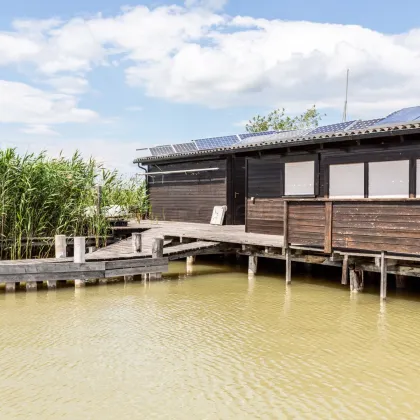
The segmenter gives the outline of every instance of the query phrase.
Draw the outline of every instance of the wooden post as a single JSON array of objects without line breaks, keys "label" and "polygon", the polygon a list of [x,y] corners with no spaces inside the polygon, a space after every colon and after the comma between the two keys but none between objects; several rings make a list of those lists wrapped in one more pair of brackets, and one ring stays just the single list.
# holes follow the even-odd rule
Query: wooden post
[{"label": "wooden post", "polygon": [[342,273],[341,284],[343,285],[347,285],[348,283],[348,254],[344,255],[344,256],[342,268]]},{"label": "wooden post", "polygon": [[288,209],[289,205],[287,201],[285,200],[284,199],[283,219],[283,253],[288,247],[288,216],[289,212]]},{"label": "wooden post", "polygon": [[196,256],[188,256],[186,259],[187,266],[188,265],[192,265],[194,264],[196,260]]},{"label": "wooden post", "polygon": [[[74,240],[74,263],[85,263],[85,246],[86,240],[85,242],[85,237],[75,237]],[[84,287],[85,285],[85,280],[77,279],[75,281],[75,287]]]},{"label": "wooden post", "polygon": [[96,209],[98,217],[101,213],[102,197],[102,186],[99,185],[95,188],[97,188],[97,194]]},{"label": "wooden post", "polygon": [[56,235],[55,238],[55,258],[63,258],[67,257],[66,237],[65,235]]},{"label": "wooden post", "polygon": [[386,299],[387,291],[387,261],[385,257],[385,252],[381,252],[381,270],[380,291],[380,297],[381,301]]},{"label": "wooden post", "polygon": [[291,284],[291,250],[292,249],[288,248],[286,250],[286,284]]},{"label": "wooden post", "polygon": [[356,293],[358,292],[363,291],[364,285],[364,278],[363,271],[352,268],[351,270],[350,268],[350,291]]},{"label": "wooden post", "polygon": [[37,289],[37,282],[35,281],[27,281],[26,284],[26,289],[27,293],[29,291],[36,291]]},{"label": "wooden post", "polygon": [[140,253],[142,250],[142,238],[141,233],[133,233],[132,236],[132,247],[133,253]]},{"label": "wooden post", "polygon": [[14,282],[6,282],[5,285],[5,292],[8,293],[14,293],[16,289],[16,283]]},{"label": "wooden post", "polygon": [[[55,258],[66,258],[67,256],[67,244],[66,235],[55,235]],[[47,280],[47,283],[48,289],[54,290],[57,286],[57,281],[53,280]]]},{"label": "wooden post", "polygon": [[396,288],[399,289],[405,289],[406,287],[406,276],[400,275],[396,275]]},{"label": "wooden post", "polygon": [[332,253],[332,204],[333,204],[330,200],[329,202],[325,202],[325,225],[324,246],[324,252],[328,254]]},{"label": "wooden post", "polygon": [[[154,238],[152,242],[152,258],[162,258],[163,256],[163,248],[164,242],[163,238]],[[149,280],[161,280],[162,276],[162,273],[149,273]]]},{"label": "wooden post", "polygon": [[258,257],[253,255],[251,255],[250,257],[249,255],[248,273],[250,275],[256,275],[257,273],[258,261]]}]

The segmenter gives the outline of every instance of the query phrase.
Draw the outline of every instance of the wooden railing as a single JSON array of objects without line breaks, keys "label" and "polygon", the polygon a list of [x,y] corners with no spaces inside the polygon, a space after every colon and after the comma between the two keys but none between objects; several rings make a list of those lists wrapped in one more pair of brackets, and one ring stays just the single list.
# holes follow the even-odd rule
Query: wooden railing
[{"label": "wooden railing", "polygon": [[334,250],[353,250],[379,252],[383,251],[398,254],[420,255],[420,199],[368,199],[346,200],[324,199],[286,199],[284,209],[284,223],[285,229],[284,236],[285,244],[310,247],[319,249],[329,254]]}]

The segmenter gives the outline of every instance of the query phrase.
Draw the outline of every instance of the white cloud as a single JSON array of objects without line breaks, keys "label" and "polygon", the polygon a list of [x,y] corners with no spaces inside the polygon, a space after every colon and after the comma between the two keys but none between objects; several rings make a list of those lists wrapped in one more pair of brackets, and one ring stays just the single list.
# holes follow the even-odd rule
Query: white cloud
[{"label": "white cloud", "polygon": [[218,11],[225,5],[225,0],[186,0],[186,6],[164,6],[151,9],[144,6],[124,8],[118,15],[105,17],[99,15],[62,21],[55,19],[43,21],[30,20],[14,22],[14,31],[0,33],[0,65],[26,63],[35,68],[38,76],[45,79],[55,90],[55,94],[40,92],[23,96],[30,103],[35,95],[39,108],[20,106],[21,117],[17,117],[15,100],[5,116],[0,115],[0,121],[24,121],[30,124],[52,124],[58,121],[87,121],[97,116],[93,111],[78,109],[77,97],[89,89],[85,76],[97,66],[110,66],[109,71],[124,71],[128,86],[142,88],[147,95],[171,101],[215,107],[244,106],[285,107],[291,112],[298,112],[314,104],[319,107],[342,109],[346,69],[351,68],[349,104],[351,116],[359,117],[383,114],[398,108],[419,103],[420,93],[420,54],[420,27],[404,34],[388,35],[355,25],[345,25],[260,19],[244,16],[229,17]]},{"label": "white cloud", "polygon": [[25,128],[22,128],[20,131],[27,134],[36,135],[41,135],[46,136],[44,135],[51,136],[55,136],[59,135],[59,133],[50,128],[48,125],[40,124],[33,124],[35,125],[30,125]]},{"label": "white cloud", "polygon": [[70,95],[76,95],[84,93],[88,90],[89,86],[88,82],[85,78],[76,76],[62,76],[58,77],[55,77],[47,79],[47,83],[53,87],[58,92]]},{"label": "white cloud", "polygon": [[23,83],[0,80],[0,123],[22,123],[32,125],[47,125],[65,123],[82,123],[96,120],[99,117],[97,113],[91,110],[77,107],[77,98],[70,95],[46,92]]},{"label": "white cloud", "polygon": [[140,106],[130,106],[125,108],[127,111],[134,112],[140,112],[144,110],[144,108]]},{"label": "white cloud", "polygon": [[222,10],[225,6],[227,4],[228,0],[185,0],[185,6],[189,8],[192,7],[200,7],[205,9],[216,10]]}]

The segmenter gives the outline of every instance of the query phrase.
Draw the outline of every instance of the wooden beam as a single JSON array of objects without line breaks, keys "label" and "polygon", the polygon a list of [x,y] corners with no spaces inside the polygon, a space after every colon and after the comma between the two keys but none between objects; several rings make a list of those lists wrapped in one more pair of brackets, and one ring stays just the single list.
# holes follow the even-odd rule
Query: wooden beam
[{"label": "wooden beam", "polygon": [[343,263],[342,268],[342,273],[341,284],[343,285],[347,285],[348,283],[348,255],[344,255]]},{"label": "wooden beam", "polygon": [[332,253],[332,215],[333,203],[330,201],[325,203],[325,224],[324,245],[324,252],[328,254]]},{"label": "wooden beam", "polygon": [[288,217],[289,213],[288,208],[289,206],[287,201],[284,201],[283,218],[283,236],[284,248],[286,249],[289,247],[288,242],[289,242],[288,227]]},{"label": "wooden beam", "polygon": [[291,252],[290,248],[287,248],[286,251],[286,284],[291,284]]},{"label": "wooden beam", "polygon": [[385,257],[385,252],[381,252],[381,270],[380,291],[380,297],[381,301],[386,299],[387,291],[387,261]]},{"label": "wooden beam", "polygon": [[256,275],[257,273],[258,261],[258,257],[254,255],[250,255],[252,256],[249,256],[248,270],[248,274],[251,275]]},{"label": "wooden beam", "polygon": [[129,275],[136,275],[145,273],[149,273],[154,275],[155,280],[160,278],[162,272],[168,272],[168,264],[150,267],[137,267],[109,270],[105,271],[104,276],[105,278],[118,277]]}]

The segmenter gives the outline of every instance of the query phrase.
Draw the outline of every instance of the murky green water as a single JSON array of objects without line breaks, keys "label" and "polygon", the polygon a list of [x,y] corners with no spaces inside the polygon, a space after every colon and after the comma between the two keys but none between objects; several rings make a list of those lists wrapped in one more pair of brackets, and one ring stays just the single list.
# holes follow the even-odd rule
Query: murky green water
[{"label": "murky green water", "polygon": [[257,419],[414,419],[420,417],[420,302],[394,297],[381,306],[377,295],[369,293],[351,297],[347,289],[332,284],[298,279],[287,290],[282,275],[258,276],[251,282],[239,268],[203,264],[194,266],[194,270],[202,275],[184,275],[184,263],[173,263],[170,280],[145,286],[140,283],[89,287],[84,290],[64,289],[52,292],[0,294],[0,419]]}]

